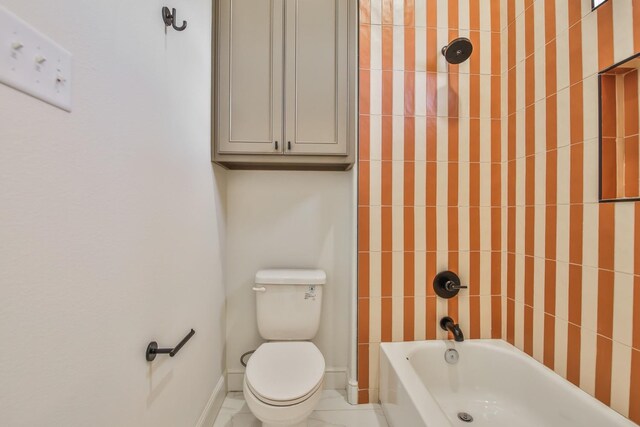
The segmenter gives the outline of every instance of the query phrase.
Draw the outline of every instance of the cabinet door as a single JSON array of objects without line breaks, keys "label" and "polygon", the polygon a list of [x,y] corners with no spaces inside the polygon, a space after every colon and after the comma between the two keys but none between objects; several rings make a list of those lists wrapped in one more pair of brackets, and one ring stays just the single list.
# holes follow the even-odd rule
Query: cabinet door
[{"label": "cabinet door", "polygon": [[348,0],[285,0],[286,17],[285,22],[285,135],[287,143],[284,153],[292,155],[347,155],[348,119],[348,12]]},{"label": "cabinet door", "polygon": [[219,27],[218,50],[218,143],[217,147],[219,153],[240,153],[281,154],[283,149],[283,29],[284,7],[283,0],[220,0],[218,22]]}]

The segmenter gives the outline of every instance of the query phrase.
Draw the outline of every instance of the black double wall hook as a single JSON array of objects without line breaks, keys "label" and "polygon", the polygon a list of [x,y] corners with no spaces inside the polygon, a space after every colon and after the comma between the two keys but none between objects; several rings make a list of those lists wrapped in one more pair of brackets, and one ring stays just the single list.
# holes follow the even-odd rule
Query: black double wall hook
[{"label": "black double wall hook", "polygon": [[182,31],[186,29],[187,25],[187,21],[183,21],[182,25],[180,27],[176,26],[176,9],[174,8],[171,10],[166,6],[162,8],[162,17],[166,27],[171,26],[177,31]]},{"label": "black double wall hook", "polygon": [[190,331],[183,339],[175,348],[158,348],[158,344],[154,341],[150,342],[146,350],[145,357],[146,355],[146,360],[150,362],[154,360],[157,354],[168,354],[173,358],[185,344],[196,332],[192,329]]}]

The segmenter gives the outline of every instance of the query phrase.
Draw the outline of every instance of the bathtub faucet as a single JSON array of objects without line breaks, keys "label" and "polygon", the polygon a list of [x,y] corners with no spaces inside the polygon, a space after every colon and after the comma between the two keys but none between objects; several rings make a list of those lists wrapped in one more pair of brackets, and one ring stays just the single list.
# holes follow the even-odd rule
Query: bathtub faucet
[{"label": "bathtub faucet", "polygon": [[446,316],[441,319],[440,325],[443,330],[448,331],[452,333],[456,342],[460,342],[464,341],[464,335],[458,323],[457,325],[451,317]]}]

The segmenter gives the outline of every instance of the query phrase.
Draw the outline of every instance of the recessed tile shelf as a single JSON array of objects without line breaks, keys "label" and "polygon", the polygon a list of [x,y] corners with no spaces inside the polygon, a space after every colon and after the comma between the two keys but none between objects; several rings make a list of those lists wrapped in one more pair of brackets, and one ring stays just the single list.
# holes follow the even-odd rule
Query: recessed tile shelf
[{"label": "recessed tile shelf", "polygon": [[640,142],[639,138],[640,128],[640,110],[638,101],[640,84],[640,54],[637,54],[619,63],[606,69],[599,73],[600,149],[600,201],[629,200],[640,200]]}]

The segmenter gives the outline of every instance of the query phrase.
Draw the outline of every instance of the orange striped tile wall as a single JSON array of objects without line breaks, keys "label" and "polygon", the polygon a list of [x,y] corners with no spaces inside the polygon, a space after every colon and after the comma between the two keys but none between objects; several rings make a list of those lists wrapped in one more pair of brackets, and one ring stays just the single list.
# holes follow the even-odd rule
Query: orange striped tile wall
[{"label": "orange striped tile wall", "polygon": [[[498,338],[502,336],[503,230],[503,196],[506,186],[502,147],[501,12],[500,0],[360,0],[360,102],[358,308],[358,377],[360,402],[377,401],[379,348],[380,342],[446,338],[437,321],[444,315],[455,317],[469,338]],[[455,270],[470,288],[459,297],[448,301],[435,298],[431,282],[437,271]],[[439,50],[451,40],[462,35],[473,41],[474,51],[470,60],[458,66],[447,64]]]},{"label": "orange striped tile wall", "polygon": [[[379,342],[447,338],[436,323],[445,314],[453,315],[470,338],[504,338],[625,416],[640,424],[640,205],[634,202],[598,203],[598,71],[640,51],[640,0],[611,0],[592,12],[590,0],[360,0],[360,89],[358,366],[359,402],[378,401]],[[445,301],[435,298],[431,285],[435,273],[447,269],[457,271],[470,288],[456,299]],[[448,66],[439,51],[449,40],[459,36],[471,38],[475,48],[470,60],[458,66]]]},{"label": "orange striped tile wall", "polygon": [[614,64],[639,51],[640,0],[611,0],[592,12],[590,0],[507,0],[503,3],[507,19],[502,28],[503,55],[501,75],[507,92],[502,124],[507,146],[507,232],[506,339],[513,344],[625,416],[640,423],[640,304],[640,217],[640,208],[636,202],[598,203],[598,71]]}]

